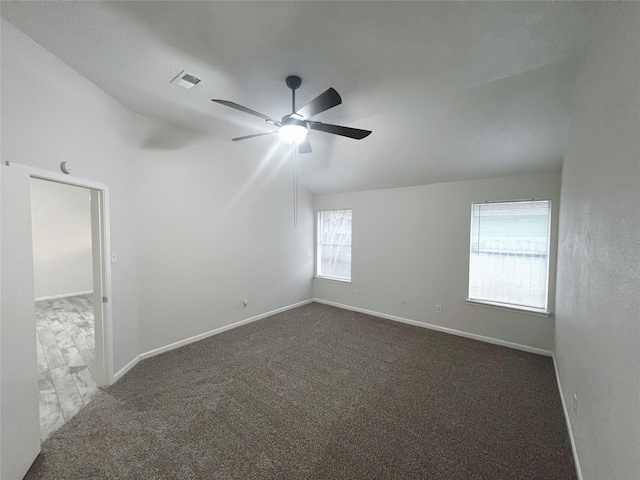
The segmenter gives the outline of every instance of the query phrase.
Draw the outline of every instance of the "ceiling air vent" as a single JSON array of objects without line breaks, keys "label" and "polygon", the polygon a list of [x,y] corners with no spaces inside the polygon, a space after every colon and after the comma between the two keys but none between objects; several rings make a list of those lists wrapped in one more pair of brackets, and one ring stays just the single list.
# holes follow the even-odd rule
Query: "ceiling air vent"
[{"label": "ceiling air vent", "polygon": [[174,83],[186,89],[190,89],[202,81],[202,79],[192,74],[185,71],[181,71],[177,76],[172,79],[170,83]]}]

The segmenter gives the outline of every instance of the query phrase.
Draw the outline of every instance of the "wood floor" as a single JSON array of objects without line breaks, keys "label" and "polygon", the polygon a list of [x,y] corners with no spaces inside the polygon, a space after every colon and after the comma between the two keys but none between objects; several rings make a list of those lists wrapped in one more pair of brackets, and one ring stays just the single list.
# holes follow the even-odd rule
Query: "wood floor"
[{"label": "wood floor", "polygon": [[98,391],[93,371],[95,371],[95,336],[93,306],[90,296],[77,296],[36,302],[37,355],[39,368],[40,436],[43,441],[81,410],[95,395]]}]

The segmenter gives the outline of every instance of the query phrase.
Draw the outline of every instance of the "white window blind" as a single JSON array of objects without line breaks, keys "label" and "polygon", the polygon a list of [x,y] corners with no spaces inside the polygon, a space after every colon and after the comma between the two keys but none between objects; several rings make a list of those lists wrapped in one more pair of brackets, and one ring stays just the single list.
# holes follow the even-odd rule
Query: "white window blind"
[{"label": "white window blind", "polygon": [[351,280],[351,253],[352,231],[352,209],[341,210],[319,211],[318,216],[317,253],[317,275],[342,280]]},{"label": "white window blind", "polygon": [[543,311],[547,310],[551,202],[546,200],[491,203],[475,203],[472,207],[469,276],[469,300]]}]

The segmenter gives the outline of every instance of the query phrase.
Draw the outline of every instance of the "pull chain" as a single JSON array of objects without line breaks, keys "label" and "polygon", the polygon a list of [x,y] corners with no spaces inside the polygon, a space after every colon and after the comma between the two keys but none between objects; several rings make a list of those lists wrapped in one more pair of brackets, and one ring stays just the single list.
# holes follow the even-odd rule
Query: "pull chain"
[{"label": "pull chain", "polygon": [[294,227],[297,227],[298,207],[298,152],[297,145],[293,143],[293,149],[294,171]]}]

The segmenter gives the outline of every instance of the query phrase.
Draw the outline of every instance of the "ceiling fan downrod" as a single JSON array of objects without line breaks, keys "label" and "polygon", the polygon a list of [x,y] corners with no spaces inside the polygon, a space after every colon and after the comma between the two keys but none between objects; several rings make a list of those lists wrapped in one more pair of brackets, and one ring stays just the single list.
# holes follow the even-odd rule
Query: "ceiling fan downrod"
[{"label": "ceiling fan downrod", "polygon": [[301,79],[299,76],[291,75],[293,76],[288,76],[286,79],[286,84],[292,91],[292,114],[296,112],[295,103],[295,90],[299,88],[301,85]]}]

